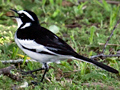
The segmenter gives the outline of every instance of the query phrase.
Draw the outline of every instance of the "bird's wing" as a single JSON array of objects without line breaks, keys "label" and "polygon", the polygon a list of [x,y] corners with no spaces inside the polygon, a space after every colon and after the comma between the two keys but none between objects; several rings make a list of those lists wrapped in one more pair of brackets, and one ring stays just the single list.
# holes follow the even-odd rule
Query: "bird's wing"
[{"label": "bird's wing", "polygon": [[71,56],[76,55],[76,52],[64,41],[60,38],[50,31],[42,27],[41,26],[41,31],[40,31],[42,35],[42,37],[38,39],[35,40],[36,42],[43,45],[49,50],[55,53],[63,55],[73,55]]}]

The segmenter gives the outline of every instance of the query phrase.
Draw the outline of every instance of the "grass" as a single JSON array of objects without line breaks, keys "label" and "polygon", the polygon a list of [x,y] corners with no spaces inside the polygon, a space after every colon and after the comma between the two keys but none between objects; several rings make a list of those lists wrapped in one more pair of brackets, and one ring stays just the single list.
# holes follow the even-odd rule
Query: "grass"
[{"label": "grass", "polygon": [[[28,0],[30,1],[23,0],[19,1],[19,0],[14,1],[12,0],[1,0],[0,3],[0,56],[0,60],[5,60],[23,58],[17,54],[25,55],[24,59],[24,61],[27,56],[19,49],[18,48],[14,41],[14,34],[17,29],[17,25],[15,21],[6,16],[13,15],[13,14],[10,10],[10,8],[21,10],[26,9],[31,10],[36,13],[42,26],[47,28],[51,30],[64,40],[80,54],[89,57],[93,55],[96,55],[102,51],[103,47],[103,46],[99,45],[99,43],[105,43],[110,34],[112,29],[116,23],[116,22],[119,18],[120,5],[109,4],[104,0],[102,4],[97,0],[91,0],[91,2],[87,1],[79,4],[73,0],[68,0],[69,5],[67,7],[67,3],[64,7],[62,3],[63,0],[56,0],[56,2],[53,1],[55,0]],[[119,76],[108,72],[104,70],[102,70],[91,64],[87,64],[76,60],[70,61],[72,60],[68,60],[60,62],[62,63],[58,65],[54,63],[49,64],[50,68],[48,73],[47,73],[46,77],[50,79],[50,83],[48,80],[44,80],[44,82],[37,86],[33,86],[33,85],[30,86],[25,88],[25,90],[29,90],[33,89],[36,90],[45,89],[52,90],[50,89],[65,90],[94,90],[92,89],[100,90],[104,90],[108,89],[113,88],[116,90],[119,90],[120,86]],[[11,89],[14,85],[22,85],[25,81],[29,82],[33,80],[36,81],[40,81],[42,73],[41,71],[34,74],[36,74],[37,75],[37,79],[32,78],[30,75],[26,76],[24,76],[22,81],[20,82],[13,80],[6,76],[2,75],[0,75],[0,89],[3,90],[7,90]],[[100,61],[120,71],[119,68],[120,64],[119,59],[118,57],[114,57],[110,58],[104,59],[102,61],[100,58]],[[26,64],[17,65],[17,68],[21,67],[20,68],[25,71],[37,69],[41,67],[41,64],[36,62],[30,62]],[[119,24],[118,26],[114,32],[114,34],[109,42],[111,44],[118,44],[120,43],[119,38],[120,34],[119,30],[120,26]],[[120,48],[119,46],[107,46],[106,51],[105,49],[105,54],[115,54]],[[3,68],[9,66],[10,64],[3,65],[5,64],[0,63],[0,68]],[[85,85],[87,82],[90,86],[89,87]],[[102,83],[104,85],[97,84],[98,83]],[[92,84],[96,82],[97,85]],[[13,71],[14,73],[17,71]]]}]

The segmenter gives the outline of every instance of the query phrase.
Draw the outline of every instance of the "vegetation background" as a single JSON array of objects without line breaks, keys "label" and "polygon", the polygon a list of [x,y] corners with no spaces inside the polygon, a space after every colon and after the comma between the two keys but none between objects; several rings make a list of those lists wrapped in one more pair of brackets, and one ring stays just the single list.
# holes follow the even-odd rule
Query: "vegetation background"
[{"label": "vegetation background", "polygon": [[[30,10],[36,13],[39,19],[41,26],[47,28],[60,37],[65,41],[80,54],[84,56],[89,57],[96,55],[102,52],[103,46],[107,39],[110,35],[113,28],[120,17],[120,0],[0,0],[0,60],[8,60],[12,59],[14,60],[22,58],[23,60],[29,59],[17,46],[14,41],[14,34],[17,29],[17,25],[16,21],[8,17],[15,14],[9,10],[12,9],[23,10],[25,9]],[[15,90],[15,88],[22,90],[38,90],[42,89],[51,90],[103,90],[120,90],[120,76],[110,73],[95,66],[91,64],[87,64],[76,60],[68,60],[60,62],[62,63],[60,64],[51,63],[49,71],[46,76],[44,82],[37,86],[32,85],[23,87],[19,87],[25,82],[29,83],[32,81],[40,81],[41,77],[43,73],[42,71],[34,73],[38,78],[34,78],[29,75],[21,76],[22,80],[18,81],[12,79],[8,76],[1,74],[0,77],[0,90],[11,90],[11,89]],[[119,32],[120,25],[118,25],[111,38],[105,52],[106,55],[115,54],[119,51],[120,47],[120,30]],[[15,64],[17,69],[10,71],[14,74],[19,74],[17,68],[25,71],[37,69],[41,67],[41,64],[37,62],[31,62],[19,64]],[[109,57],[107,58],[97,58],[97,60],[116,69],[120,71],[120,66],[119,57]],[[2,68],[12,65],[10,64],[4,64],[0,63],[0,68]]]}]

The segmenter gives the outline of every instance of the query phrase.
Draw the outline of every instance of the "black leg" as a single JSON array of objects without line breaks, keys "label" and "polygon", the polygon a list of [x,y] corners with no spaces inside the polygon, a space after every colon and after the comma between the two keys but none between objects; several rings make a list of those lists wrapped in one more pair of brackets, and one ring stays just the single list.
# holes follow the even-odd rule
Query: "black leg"
[{"label": "black leg", "polygon": [[[46,63],[44,63],[44,67],[45,65],[44,69],[45,69],[44,73],[40,82],[43,82],[43,80],[47,71],[48,71],[48,67]],[[35,85],[41,84],[33,81],[31,83]]]},{"label": "black leg", "polygon": [[[44,70],[45,70],[41,80],[40,82],[43,82],[43,80],[47,71],[48,71],[48,67],[47,63],[44,63],[44,68],[40,68],[35,70],[25,72],[23,71],[22,70],[22,74],[26,75],[24,74],[29,74],[34,75],[32,73],[37,71]],[[38,83],[33,81],[31,83],[35,85],[38,85]]]},{"label": "black leg", "polygon": [[35,70],[25,72],[23,71],[22,70],[22,74],[26,75],[27,74],[32,74],[32,73],[37,71],[44,70],[44,68],[40,68]]},{"label": "black leg", "polygon": [[46,63],[44,63],[45,69],[44,73],[42,77],[41,82],[43,82],[43,80],[47,71],[48,71],[48,67]]}]

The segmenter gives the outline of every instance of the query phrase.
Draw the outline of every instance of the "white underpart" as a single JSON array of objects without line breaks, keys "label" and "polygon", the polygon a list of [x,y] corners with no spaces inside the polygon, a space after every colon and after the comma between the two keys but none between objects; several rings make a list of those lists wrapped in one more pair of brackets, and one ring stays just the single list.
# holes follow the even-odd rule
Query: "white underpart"
[{"label": "white underpart", "polygon": [[25,25],[20,28],[21,29],[23,29],[30,26],[32,24],[30,23],[26,23]]},{"label": "white underpart", "polygon": [[32,21],[34,21],[33,17],[27,12],[23,10],[17,12],[20,14],[23,13],[29,17]]},{"label": "white underpart", "polygon": [[23,23],[20,18],[15,18],[18,24],[18,29]]}]

